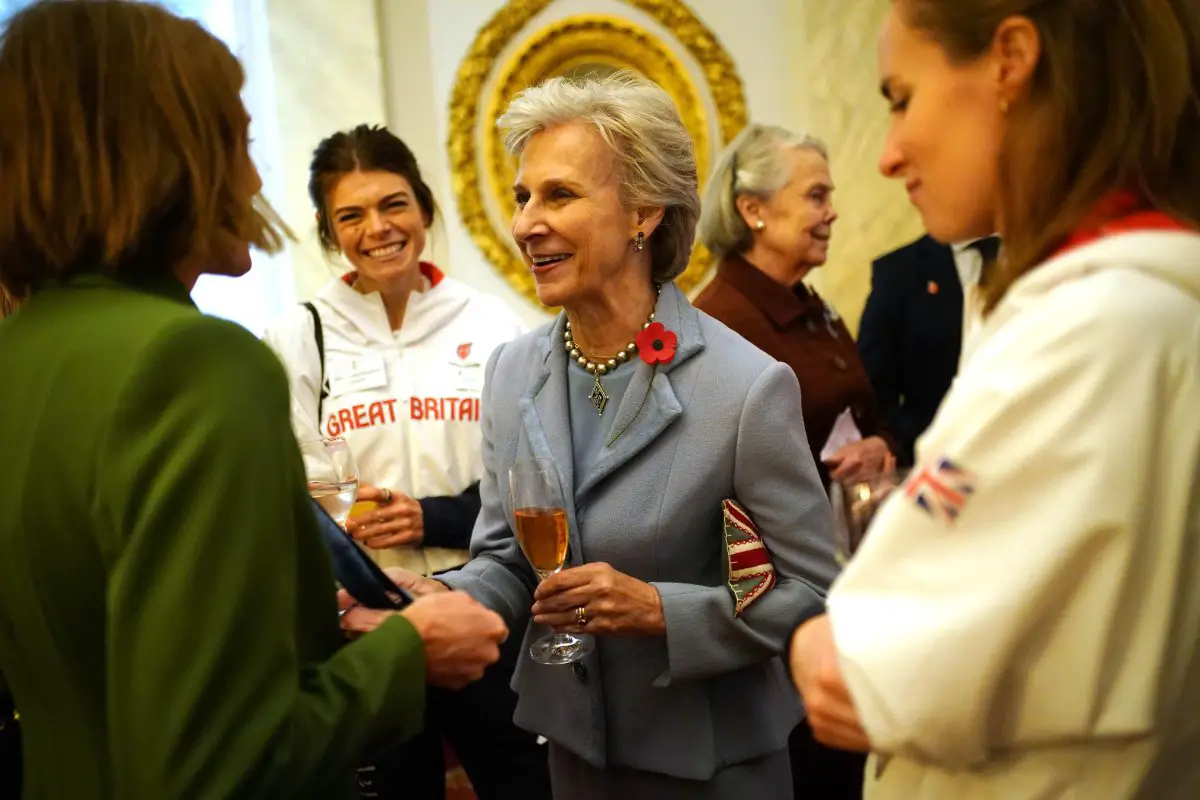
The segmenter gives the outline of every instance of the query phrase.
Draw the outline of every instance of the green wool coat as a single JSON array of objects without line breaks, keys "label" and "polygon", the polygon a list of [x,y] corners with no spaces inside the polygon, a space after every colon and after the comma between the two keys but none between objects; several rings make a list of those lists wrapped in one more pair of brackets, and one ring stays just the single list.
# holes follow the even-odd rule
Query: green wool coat
[{"label": "green wool coat", "polygon": [[354,768],[365,753],[418,732],[423,714],[425,677],[422,644],[408,621],[398,617],[346,647],[341,645],[331,567],[306,493],[302,462],[289,425],[289,398],[284,373],[269,349],[236,325],[201,315],[173,277],[138,289],[95,275],[40,290],[18,313],[0,322],[0,671],[15,697],[25,735],[25,800],[45,798],[334,798],[354,796]]}]

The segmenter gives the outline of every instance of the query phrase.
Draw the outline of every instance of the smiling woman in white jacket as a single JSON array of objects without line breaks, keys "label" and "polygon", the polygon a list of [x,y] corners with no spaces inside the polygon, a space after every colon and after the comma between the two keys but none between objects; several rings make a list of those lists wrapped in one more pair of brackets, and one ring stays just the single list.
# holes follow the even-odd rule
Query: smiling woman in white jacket
[{"label": "smiling woman in white jacket", "polygon": [[[269,329],[265,337],[283,361],[291,384],[293,428],[301,441],[327,436],[344,436],[357,460],[362,481],[358,499],[378,502],[378,508],[351,519],[347,528],[378,562],[427,574],[463,565],[480,505],[478,483],[483,472],[480,417],[484,367],[492,350],[524,332],[518,317],[498,299],[473,290],[420,259],[437,208],[410,149],[385,128],[362,125],[324,139],[314,152],[309,187],[323,248],[344,255],[354,270],[320,289],[308,309],[298,306]],[[549,779],[544,746],[511,723],[516,697],[508,686],[519,644],[516,636],[482,680],[459,692],[429,690],[424,733],[373,765],[373,789],[380,797],[402,794],[415,800],[440,800],[445,793],[441,735],[448,736],[482,799],[512,797],[549,800]]]},{"label": "smiling woman in white jacket", "polygon": [[407,146],[385,129],[364,126],[325,139],[315,152],[309,193],[318,211],[318,231],[325,250],[343,253],[354,271],[331,281],[312,299],[311,310],[299,305],[269,328],[264,339],[278,352],[291,380],[294,428],[300,441],[333,435],[347,439],[364,481],[358,500],[378,502],[378,509],[351,519],[348,528],[382,566],[400,566],[427,574],[465,564],[473,522],[479,508],[477,484],[482,474],[480,408],[484,366],[493,348],[523,333],[521,320],[501,301],[457,281],[420,257],[437,208]]},{"label": "smiling woman in white jacket", "polygon": [[929,431],[917,443],[917,470],[879,512],[862,547],[830,591],[827,615],[803,624],[792,639],[790,665],[818,738],[832,745],[874,751],[866,776],[866,798],[1047,800],[1200,798],[1200,341],[1200,9],[1181,0],[1049,0],[895,0],[880,42],[882,85],[894,117],[881,165],[886,175],[903,179],[931,234],[945,242],[1002,232],[1007,250],[989,293],[988,317]]}]

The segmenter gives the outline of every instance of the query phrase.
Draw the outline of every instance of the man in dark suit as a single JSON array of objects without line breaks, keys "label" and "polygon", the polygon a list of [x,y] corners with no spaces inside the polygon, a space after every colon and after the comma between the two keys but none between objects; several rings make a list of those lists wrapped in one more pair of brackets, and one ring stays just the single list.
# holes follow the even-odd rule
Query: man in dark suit
[{"label": "man in dark suit", "polygon": [[858,341],[860,354],[880,404],[900,444],[899,463],[912,464],[915,441],[930,424],[957,371],[963,342],[964,318],[964,282],[970,291],[988,264],[994,262],[999,241],[995,236],[962,245],[943,245],[927,235],[874,261],[871,290],[861,320]]}]

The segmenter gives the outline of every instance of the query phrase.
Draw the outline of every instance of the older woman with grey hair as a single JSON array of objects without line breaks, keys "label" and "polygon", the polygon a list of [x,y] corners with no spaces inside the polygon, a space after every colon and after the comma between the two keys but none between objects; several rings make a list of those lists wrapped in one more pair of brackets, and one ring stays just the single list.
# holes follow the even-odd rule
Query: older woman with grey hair
[{"label": "older woman with grey hair", "polygon": [[718,161],[706,187],[698,239],[721,260],[715,277],[697,298],[695,304],[795,371],[802,390],[804,423],[812,452],[822,452],[839,416],[848,411],[864,438],[830,452],[819,466],[822,480],[865,478],[892,463],[890,454],[899,448],[887,427],[851,334],[834,309],[801,281],[809,272],[825,263],[836,214],[832,198],[834,190],[825,144],[814,137],[775,126],[750,124],[732,141]]},{"label": "older woman with grey hair", "polygon": [[[595,650],[571,666],[547,666],[524,657],[515,672],[516,724],[548,737],[554,795],[564,798],[792,798],[786,742],[801,713],[778,657],[797,621],[820,612],[826,587],[835,573],[828,506],[800,423],[800,394],[793,372],[695,308],[673,282],[688,264],[699,207],[693,145],[669,96],[656,85],[627,74],[578,82],[555,78],[517,96],[499,122],[518,161],[512,234],[544,304],[563,308],[553,322],[496,350],[486,368],[482,426],[485,471],[470,563],[434,582],[412,574],[393,573],[415,592],[464,589],[518,626],[533,612],[527,645],[543,627],[595,637]],[[568,566],[540,581],[514,538],[515,510],[507,489],[510,467],[534,458],[551,460],[563,491],[569,531]]]}]

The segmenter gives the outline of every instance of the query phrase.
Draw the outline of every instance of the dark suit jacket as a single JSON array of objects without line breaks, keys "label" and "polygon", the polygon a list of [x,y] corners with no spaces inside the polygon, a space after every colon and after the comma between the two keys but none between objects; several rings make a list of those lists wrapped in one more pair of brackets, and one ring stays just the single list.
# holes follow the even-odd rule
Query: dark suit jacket
[{"label": "dark suit jacket", "polygon": [[290,427],[287,381],[274,355],[244,329],[200,314],[179,282],[167,278],[140,291],[96,275],[42,289],[0,324],[0,434],[5,462],[0,472],[0,669],[21,713],[27,798],[334,798],[355,796],[353,771],[366,750],[418,732],[423,720],[425,675],[421,641],[408,622],[399,617],[345,647],[338,627],[332,571],[304,485],[304,468]]},{"label": "dark suit jacket", "polygon": [[901,463],[912,463],[914,443],[931,421],[956,374],[961,346],[963,318],[963,292],[952,249],[926,236],[879,258],[873,263],[872,288],[861,319],[858,343],[860,354],[880,403],[901,446]]}]

